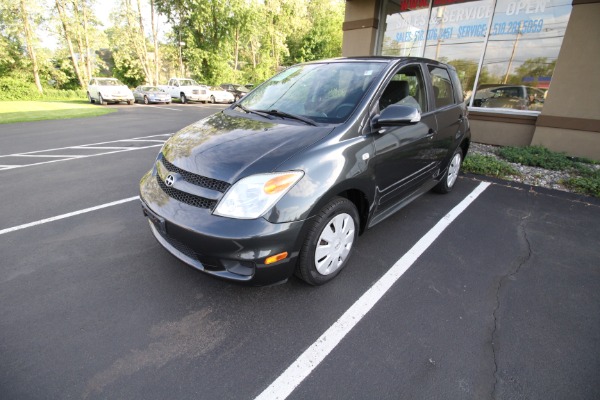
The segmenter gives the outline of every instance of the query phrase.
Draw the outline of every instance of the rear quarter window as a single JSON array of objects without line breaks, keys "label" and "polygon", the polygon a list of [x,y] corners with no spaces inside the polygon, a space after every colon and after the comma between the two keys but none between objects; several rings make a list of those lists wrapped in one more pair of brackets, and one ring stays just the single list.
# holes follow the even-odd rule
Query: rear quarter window
[{"label": "rear quarter window", "polygon": [[431,76],[434,93],[435,109],[442,108],[455,103],[455,95],[453,86],[447,69],[436,66],[429,66],[429,70]]}]

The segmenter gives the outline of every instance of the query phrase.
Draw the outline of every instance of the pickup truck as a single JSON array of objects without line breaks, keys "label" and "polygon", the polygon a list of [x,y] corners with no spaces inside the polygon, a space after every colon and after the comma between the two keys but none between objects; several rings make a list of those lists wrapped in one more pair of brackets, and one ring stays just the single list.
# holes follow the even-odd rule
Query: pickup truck
[{"label": "pickup truck", "polygon": [[161,85],[160,88],[169,93],[172,99],[179,99],[183,105],[184,104],[190,101],[197,101],[206,102],[210,100],[210,92],[207,86],[198,84],[195,80],[187,78],[170,78],[168,85]]}]

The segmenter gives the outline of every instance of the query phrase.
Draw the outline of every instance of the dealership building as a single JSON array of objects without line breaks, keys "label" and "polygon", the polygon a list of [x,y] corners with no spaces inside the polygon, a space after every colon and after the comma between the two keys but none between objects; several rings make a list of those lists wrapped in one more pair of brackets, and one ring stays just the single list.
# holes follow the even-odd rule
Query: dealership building
[{"label": "dealership building", "polygon": [[343,32],[343,56],[359,56],[372,55],[425,57],[449,63],[457,68],[469,107],[473,140],[482,143],[517,146],[540,145],[556,151],[600,160],[600,79],[597,72],[600,58],[600,0],[347,0]]}]

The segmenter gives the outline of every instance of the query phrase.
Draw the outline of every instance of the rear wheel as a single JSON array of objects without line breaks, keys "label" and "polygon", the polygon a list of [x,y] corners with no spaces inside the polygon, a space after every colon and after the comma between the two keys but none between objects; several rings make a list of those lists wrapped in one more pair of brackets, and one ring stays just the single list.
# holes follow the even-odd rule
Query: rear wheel
[{"label": "rear wheel", "polygon": [[91,96],[89,92],[87,93],[88,97],[90,103],[93,104],[95,103],[95,101]]},{"label": "rear wheel", "polygon": [[128,100],[127,103],[129,105],[133,105],[134,104],[134,100]]},{"label": "rear wheel", "polygon": [[432,189],[436,192],[444,194],[450,192],[454,186],[458,177],[462,160],[462,151],[460,147],[456,149],[456,150],[441,181]]},{"label": "rear wheel", "polygon": [[325,205],[313,220],[300,253],[296,273],[299,278],[312,285],[321,285],[333,279],[347,264],[355,241],[358,235],[359,218],[357,210],[352,202],[344,198],[337,197]]}]

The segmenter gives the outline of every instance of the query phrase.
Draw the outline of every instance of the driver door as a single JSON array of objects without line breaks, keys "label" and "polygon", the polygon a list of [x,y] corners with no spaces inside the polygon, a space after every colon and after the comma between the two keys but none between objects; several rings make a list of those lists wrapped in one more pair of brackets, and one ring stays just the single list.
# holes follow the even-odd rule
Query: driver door
[{"label": "driver door", "polygon": [[422,68],[420,64],[415,64],[401,67],[387,84],[380,97],[377,105],[379,113],[392,103],[414,107],[421,113],[421,120],[416,123],[383,128],[373,134],[375,151],[374,164],[378,198],[377,212],[384,211],[400,202],[419,188],[424,182],[432,177],[437,165],[433,144],[433,138],[437,129],[437,122],[434,114],[429,112],[426,87]]}]

